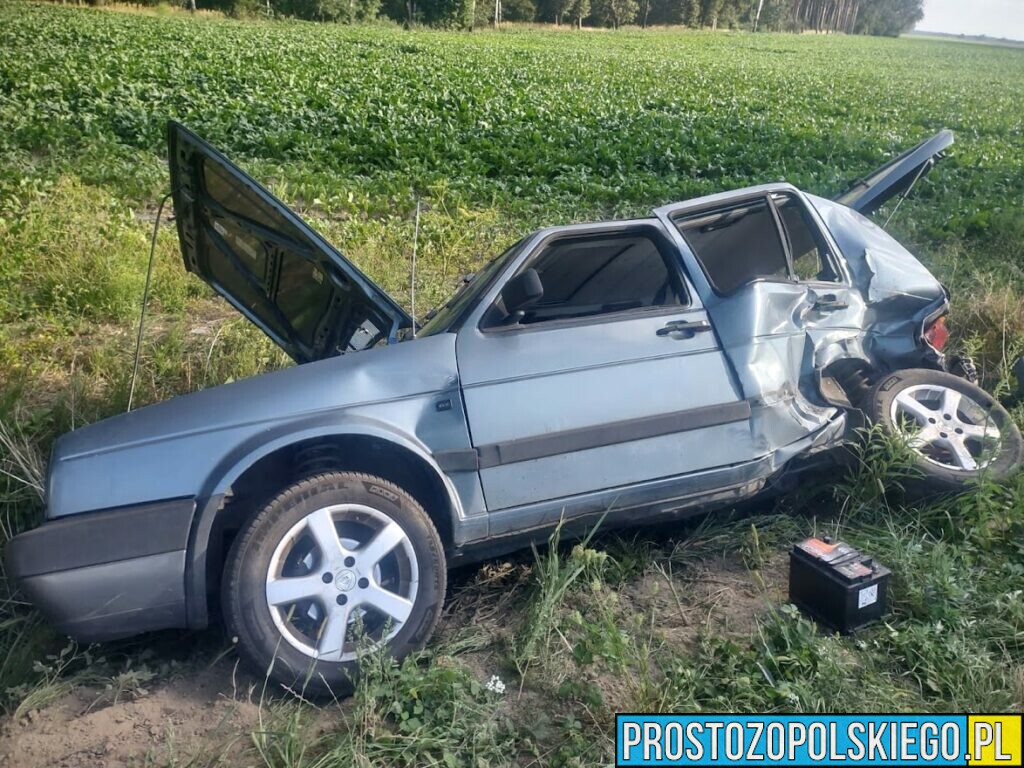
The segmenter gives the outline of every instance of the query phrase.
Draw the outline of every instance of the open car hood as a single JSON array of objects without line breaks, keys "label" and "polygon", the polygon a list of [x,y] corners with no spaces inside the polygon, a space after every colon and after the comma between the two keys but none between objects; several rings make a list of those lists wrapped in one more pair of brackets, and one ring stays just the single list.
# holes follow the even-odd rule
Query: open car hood
[{"label": "open car hood", "polygon": [[940,159],[944,156],[944,152],[954,141],[953,132],[947,129],[941,131],[929,139],[906,151],[879,168],[870,175],[858,181],[845,192],[834,200],[865,215],[875,211],[891,198],[906,191]]},{"label": "open car hood", "polygon": [[383,341],[396,342],[400,330],[413,324],[411,316],[287,206],[192,131],[173,121],[168,124],[169,162],[178,233],[186,269],[202,278],[287,352],[297,362],[302,363],[364,349]]}]

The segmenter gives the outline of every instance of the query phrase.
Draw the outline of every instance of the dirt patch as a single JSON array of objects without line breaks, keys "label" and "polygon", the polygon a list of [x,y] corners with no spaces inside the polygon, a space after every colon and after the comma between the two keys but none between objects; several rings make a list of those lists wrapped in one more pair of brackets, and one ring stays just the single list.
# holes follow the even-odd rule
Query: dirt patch
[{"label": "dirt patch", "polygon": [[752,632],[758,618],[772,606],[786,602],[786,582],[785,558],[765,564],[762,569],[749,571],[737,556],[689,563],[685,568],[673,567],[670,561],[656,562],[646,573],[623,588],[623,594],[639,612],[658,617],[656,625],[670,644],[683,647],[701,635],[712,633],[742,636]]},{"label": "dirt patch", "polygon": [[106,690],[81,686],[49,707],[5,725],[0,738],[0,765],[13,767],[46,766],[56,768],[125,768],[138,766],[187,763],[192,756],[203,755],[203,764],[217,764],[218,757],[226,765],[247,765],[253,761],[244,759],[250,748],[248,734],[259,722],[258,688],[253,679],[227,660],[208,668],[204,667],[156,686],[144,696],[112,702]]}]

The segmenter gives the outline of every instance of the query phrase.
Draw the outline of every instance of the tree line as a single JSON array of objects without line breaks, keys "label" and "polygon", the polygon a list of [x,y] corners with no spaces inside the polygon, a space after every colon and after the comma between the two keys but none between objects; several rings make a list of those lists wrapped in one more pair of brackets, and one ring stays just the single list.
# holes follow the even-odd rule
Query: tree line
[{"label": "tree line", "polygon": [[[768,31],[838,33],[895,36],[911,29],[923,16],[923,0],[183,0],[190,9],[203,8],[222,11],[231,15],[267,15],[346,23],[366,22],[382,17],[404,24],[467,29],[513,22],[534,22],[581,27],[606,27],[672,25],[711,29],[734,28]],[[87,0],[99,4],[105,0]],[[141,0],[154,3],[160,0]]]}]

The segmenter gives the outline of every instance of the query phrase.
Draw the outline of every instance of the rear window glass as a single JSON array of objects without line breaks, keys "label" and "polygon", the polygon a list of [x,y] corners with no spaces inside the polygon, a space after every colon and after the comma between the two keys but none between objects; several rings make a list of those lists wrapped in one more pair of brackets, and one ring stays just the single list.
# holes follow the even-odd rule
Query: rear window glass
[{"label": "rear window glass", "polygon": [[722,209],[686,215],[673,220],[699,261],[713,287],[720,293],[729,293],[754,280],[762,278],[789,279],[789,272],[785,252],[773,214],[766,199],[762,198]]}]

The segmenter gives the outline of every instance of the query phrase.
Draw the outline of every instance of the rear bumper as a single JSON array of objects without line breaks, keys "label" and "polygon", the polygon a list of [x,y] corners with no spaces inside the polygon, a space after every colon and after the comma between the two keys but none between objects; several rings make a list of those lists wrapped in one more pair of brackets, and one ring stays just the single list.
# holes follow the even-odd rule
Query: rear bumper
[{"label": "rear bumper", "polygon": [[8,573],[21,591],[57,630],[85,642],[105,641],[158,629],[186,626],[185,583],[186,548],[195,508],[194,499],[181,499],[72,516],[48,522],[9,541],[5,554]]}]

